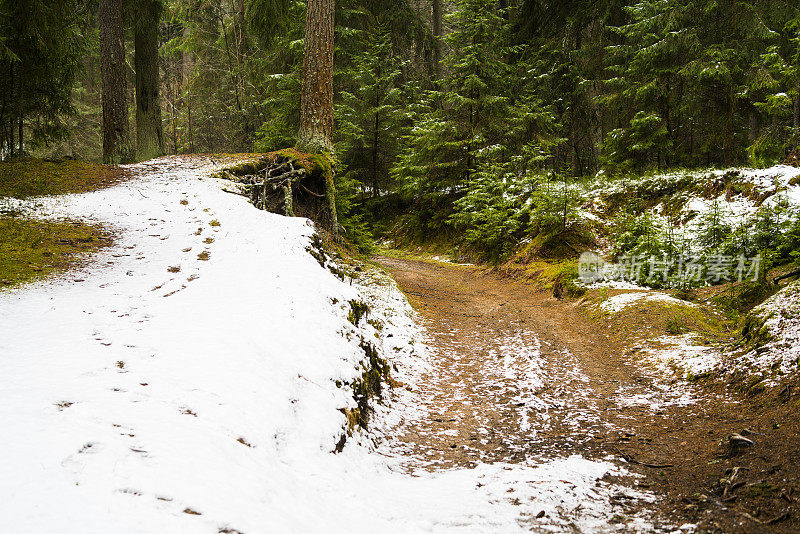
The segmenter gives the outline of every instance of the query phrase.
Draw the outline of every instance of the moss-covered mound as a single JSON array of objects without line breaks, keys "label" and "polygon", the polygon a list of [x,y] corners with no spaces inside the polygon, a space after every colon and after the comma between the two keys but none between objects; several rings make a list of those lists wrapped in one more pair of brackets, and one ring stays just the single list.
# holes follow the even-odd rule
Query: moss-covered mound
[{"label": "moss-covered mound", "polygon": [[114,184],[127,177],[129,173],[123,168],[75,160],[57,160],[26,159],[0,163],[0,196],[12,197],[21,199],[32,196],[80,193],[101,189]]},{"label": "moss-covered mound", "polygon": [[86,254],[111,243],[110,239],[99,226],[89,225],[80,222],[64,221],[57,222],[33,220],[10,216],[1,216],[0,221],[0,290],[9,287],[43,278],[58,270],[69,268],[84,259]]}]

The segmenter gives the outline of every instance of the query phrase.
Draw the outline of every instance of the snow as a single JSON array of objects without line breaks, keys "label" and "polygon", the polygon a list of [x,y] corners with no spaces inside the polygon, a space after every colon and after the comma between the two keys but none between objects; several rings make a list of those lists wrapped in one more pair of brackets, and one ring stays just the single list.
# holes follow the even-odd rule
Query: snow
[{"label": "snow", "polygon": [[757,372],[765,374],[768,383],[773,383],[782,375],[797,372],[800,359],[800,282],[796,281],[788,285],[753,310],[751,314],[760,320],[771,336],[770,340],[764,345],[737,357],[734,361],[734,369],[745,369],[749,372]]},{"label": "snow", "polygon": [[[23,532],[186,532],[473,532],[564,531],[572,523],[584,531],[614,530],[608,521],[620,508],[611,501],[619,492],[643,500],[651,497],[602,481],[605,474],[626,475],[610,461],[592,461],[576,456],[439,471],[409,470],[409,459],[392,451],[390,428],[403,418],[415,416],[412,405],[388,402],[376,409],[371,432],[353,435],[339,455],[331,453],[347,425],[341,409],[355,407],[350,385],[366,364],[361,344],[369,340],[390,363],[395,378],[413,387],[428,365],[420,330],[403,295],[387,277],[372,271],[356,280],[339,279],[307,253],[314,230],[306,219],[282,217],[251,208],[244,198],[224,193],[210,174],[215,165],[197,159],[171,157],[130,167],[141,177],[95,193],[8,203],[32,216],[78,218],[104,224],[118,235],[114,244],[84,267],[52,280],[0,292],[0,373],[3,377],[3,401],[0,412],[6,438],[0,446],[0,514],[6,529]],[[349,300],[364,300],[371,305],[370,315],[356,326],[348,322]],[[641,518],[623,526],[627,531],[651,529]],[[208,262],[197,256],[208,251]]]},{"label": "snow", "polygon": [[721,364],[721,355],[715,347],[699,344],[696,334],[686,334],[678,336],[664,336],[654,339],[655,347],[646,351],[649,355],[651,360],[655,360],[680,371],[687,376],[697,376],[711,372],[718,368]]},{"label": "snow", "polygon": [[631,292],[629,293],[623,293],[616,295],[610,297],[599,304],[601,310],[611,313],[617,313],[622,311],[629,306],[650,302],[656,302],[673,305],[697,306],[690,302],[675,298],[660,292]]}]

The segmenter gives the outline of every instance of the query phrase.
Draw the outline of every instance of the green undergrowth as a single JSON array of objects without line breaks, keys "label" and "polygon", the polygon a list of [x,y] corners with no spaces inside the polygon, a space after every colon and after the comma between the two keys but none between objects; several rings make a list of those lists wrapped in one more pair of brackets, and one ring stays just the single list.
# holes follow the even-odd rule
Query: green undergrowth
[{"label": "green undergrowth", "polygon": [[576,259],[552,260],[538,259],[520,255],[496,268],[501,273],[516,278],[523,279],[531,282],[541,290],[552,291],[555,298],[577,298],[585,294],[585,289],[577,285],[578,265]]},{"label": "green undergrowth", "polygon": [[57,160],[26,159],[0,163],[0,196],[12,197],[22,199],[33,196],[52,195],[89,192],[113,185],[128,176],[127,171],[121,168],[76,160]]},{"label": "green undergrowth", "polygon": [[755,313],[751,313],[745,316],[742,322],[741,335],[744,346],[750,349],[758,349],[770,343],[773,339],[770,329],[766,326],[766,322],[771,318],[773,313],[763,315]]},{"label": "green undergrowth", "polygon": [[12,216],[0,216],[0,289],[38,280],[47,277],[55,272],[69,268],[85,260],[88,254],[109,244],[111,240],[103,231],[101,227],[73,221],[41,221]]}]

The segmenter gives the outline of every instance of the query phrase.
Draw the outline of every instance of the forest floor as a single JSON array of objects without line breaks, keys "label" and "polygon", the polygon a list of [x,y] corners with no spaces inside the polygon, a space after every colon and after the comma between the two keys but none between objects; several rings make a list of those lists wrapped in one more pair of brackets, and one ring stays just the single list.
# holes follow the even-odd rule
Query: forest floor
[{"label": "forest floor", "polygon": [[[719,384],[680,382],[665,388],[662,372],[628,355],[614,333],[605,331],[582,310],[580,303],[558,300],[528,283],[513,280],[477,267],[406,258],[379,256],[375,259],[390,272],[423,320],[434,364],[416,392],[427,417],[419,417],[400,428],[400,440],[415,458],[424,458],[428,469],[471,467],[483,462],[515,463],[577,454],[589,459],[624,458],[626,469],[642,476],[618,481],[654,493],[654,501],[621,498],[623,513],[608,520],[625,530],[628,518],[648,512],[672,525],[695,525],[698,532],[796,532],[800,526],[797,502],[798,414],[768,392],[757,398],[738,398]],[[732,456],[726,437],[734,433],[749,435],[757,442],[755,448]]]}]

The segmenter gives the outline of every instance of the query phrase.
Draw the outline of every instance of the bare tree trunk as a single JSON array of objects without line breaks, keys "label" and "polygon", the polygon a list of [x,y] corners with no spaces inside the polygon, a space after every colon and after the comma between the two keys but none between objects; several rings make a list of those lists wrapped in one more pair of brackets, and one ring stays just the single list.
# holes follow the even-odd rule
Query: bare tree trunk
[{"label": "bare tree trunk", "polygon": [[756,109],[752,108],[749,113],[748,136],[748,140],[752,145],[758,137],[759,133],[759,118]]},{"label": "bare tree trunk", "polygon": [[[9,125],[9,159],[14,159],[14,125],[13,110],[12,115],[9,120],[8,127]],[[10,92],[13,96],[15,82],[14,73],[14,67],[12,63],[9,68],[10,86]]]},{"label": "bare tree trunk", "polygon": [[331,160],[325,177],[325,194],[328,204],[328,220],[333,237],[337,239],[339,227],[335,203],[335,193],[332,134],[333,130],[333,66],[334,44],[334,20],[335,0],[308,0],[307,4],[301,92],[301,108],[300,125],[297,141],[297,149],[302,152],[328,154]]},{"label": "bare tree trunk", "polygon": [[100,0],[98,16],[101,37],[102,113],[103,162],[114,164],[127,162],[132,159],[133,152],[127,105],[127,85],[125,57],[123,17],[123,0]]},{"label": "bare tree trunk", "polygon": [[379,181],[378,160],[379,150],[380,118],[379,108],[380,104],[380,92],[376,90],[376,108],[374,120],[374,128],[372,154],[372,168],[373,174],[372,178],[373,184],[373,198],[377,198],[379,195]]},{"label": "bare tree trunk", "polygon": [[138,162],[161,156],[164,152],[163,133],[160,104],[159,82],[158,46],[160,5],[155,0],[141,0],[138,20],[135,29],[135,55],[134,62],[136,74],[136,131],[137,135],[136,158]]},{"label": "bare tree trunk", "polygon": [[434,37],[434,46],[433,55],[434,67],[437,79],[441,79],[441,48],[442,26],[442,0],[432,0],[432,30]]},{"label": "bare tree trunk", "polygon": [[308,0],[307,5],[301,95],[301,113],[297,147],[300,151],[313,153],[332,152],[333,102],[334,0]]},{"label": "bare tree trunk", "polygon": [[[193,53],[185,50],[182,54],[182,77],[181,82],[182,100],[181,107],[185,107],[187,112],[187,127],[186,131],[188,136],[188,145],[190,154],[194,152],[193,127],[192,119],[191,96],[191,86],[192,74],[194,66]],[[184,29],[184,38],[188,38],[191,34],[188,24]],[[185,146],[186,141],[185,136],[182,140]]]}]

